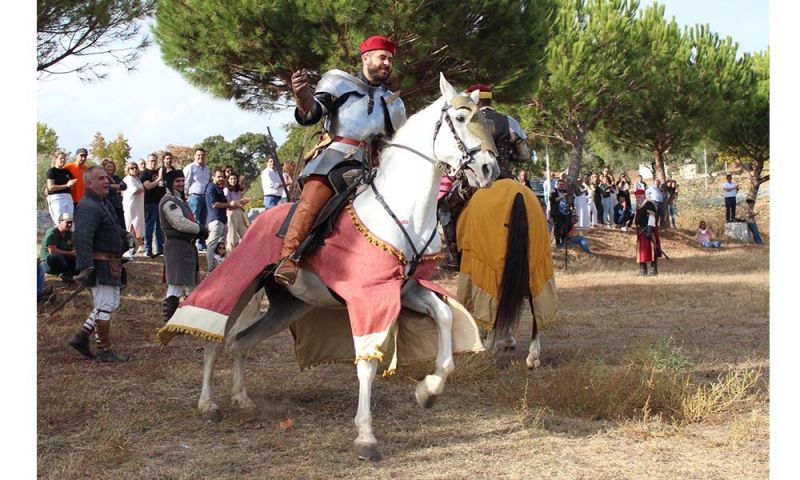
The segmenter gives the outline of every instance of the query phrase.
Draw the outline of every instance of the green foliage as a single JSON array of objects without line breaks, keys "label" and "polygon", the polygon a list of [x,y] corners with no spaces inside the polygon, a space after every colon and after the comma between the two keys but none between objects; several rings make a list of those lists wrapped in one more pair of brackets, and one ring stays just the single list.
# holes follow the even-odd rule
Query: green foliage
[{"label": "green foliage", "polygon": [[96,132],[89,149],[89,156],[96,164],[100,164],[104,158],[110,158],[116,166],[117,175],[124,176],[120,173],[125,172],[124,167],[131,157],[131,148],[127,140],[122,133],[118,133],[114,140],[107,142],[101,132]]},{"label": "green foliage", "polygon": [[206,138],[198,145],[207,151],[207,161],[210,168],[223,168],[227,165],[231,165],[236,173],[243,176],[248,187],[259,177],[261,171],[265,166],[265,160],[270,150],[267,144],[267,138],[265,134],[248,132],[242,134],[231,142],[226,141],[223,136],[219,135]]},{"label": "green foliage", "polygon": [[152,14],[156,0],[37,0],[37,72],[41,75],[75,73],[83,80],[103,79],[106,75],[105,69],[111,63],[120,63],[130,70],[134,68],[140,53],[151,43],[147,37],[140,37],[141,22]]},{"label": "green foliage", "polygon": [[99,164],[102,160],[102,159],[107,157],[107,148],[106,141],[102,133],[98,131],[95,134],[89,148],[89,159],[93,160],[95,164]]},{"label": "green foliage", "polygon": [[58,136],[54,129],[41,122],[37,122],[37,154],[49,157],[57,150],[59,149],[58,142]]},{"label": "green foliage", "polygon": [[690,147],[702,138],[722,106],[728,102],[731,86],[741,81],[743,76],[737,69],[736,54],[737,46],[729,37],[723,40],[706,26],[696,26],[681,31],[674,19],[667,21],[664,17],[664,5],[654,4],[644,10],[636,23],[635,36],[640,54],[632,59],[635,82],[640,86],[638,94],[622,98],[618,107],[603,122],[608,134],[604,137],[614,145],[640,149],[653,153],[658,176],[664,180],[664,155]]},{"label": "green foliage", "polygon": [[36,197],[37,209],[42,210],[47,210],[47,205],[43,192],[46,186],[46,172],[52,165],[52,154],[46,154],[41,152],[37,154],[36,165]]},{"label": "green foliage", "polygon": [[749,74],[744,82],[737,84],[730,101],[726,102],[725,114],[720,116],[712,133],[712,137],[718,144],[723,154],[733,157],[740,161],[751,177],[750,195],[755,198],[760,184],[764,181],[761,175],[766,163],[770,159],[769,139],[770,118],[769,69],[769,51],[758,53],[751,57],[746,55],[738,64],[738,68],[747,69]]},{"label": "green foliage", "polygon": [[106,145],[106,156],[112,160],[116,166],[117,175],[123,178],[124,167],[131,157],[131,148],[128,142],[124,137],[122,133],[118,133],[117,137]]},{"label": "green foliage", "polygon": [[421,2],[410,0],[266,0],[262,1],[192,0],[161,0],[158,4],[153,32],[166,63],[195,85],[220,98],[233,99],[244,109],[262,111],[279,107],[290,92],[289,81],[293,71],[307,67],[313,82],[327,69],[337,68],[353,72],[360,67],[359,44],[369,35],[384,34],[398,43],[392,88],[402,91],[409,112],[438,96],[438,74],[442,71],[450,81],[465,86],[476,81],[494,84],[497,97],[509,101],[529,96],[541,72],[540,60],[547,36],[555,0],[508,0],[489,2],[478,0],[455,2],[440,0]]},{"label": "green foliage", "polygon": [[555,20],[554,32],[545,50],[544,66],[547,73],[539,82],[531,103],[531,111],[520,120],[536,142],[569,146],[571,156],[568,175],[576,177],[580,172],[586,135],[597,127],[598,123],[625,98],[638,89],[631,60],[639,55],[635,27],[635,18],[639,3],[634,0],[571,0],[561,2]]}]

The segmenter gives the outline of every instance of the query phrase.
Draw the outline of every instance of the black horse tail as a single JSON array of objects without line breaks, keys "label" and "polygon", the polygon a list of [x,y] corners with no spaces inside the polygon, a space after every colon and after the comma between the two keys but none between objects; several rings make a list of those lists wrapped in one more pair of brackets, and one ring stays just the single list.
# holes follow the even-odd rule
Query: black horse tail
[{"label": "black horse tail", "polygon": [[529,279],[529,230],[527,214],[523,197],[521,193],[516,193],[507,223],[508,233],[505,260],[500,288],[499,301],[495,323],[495,331],[500,332],[510,332],[514,322],[518,317],[524,297],[530,296]]}]

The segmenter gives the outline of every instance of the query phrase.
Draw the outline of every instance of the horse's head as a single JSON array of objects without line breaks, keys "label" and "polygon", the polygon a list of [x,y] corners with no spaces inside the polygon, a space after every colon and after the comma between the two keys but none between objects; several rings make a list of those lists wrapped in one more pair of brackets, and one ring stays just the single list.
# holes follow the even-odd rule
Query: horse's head
[{"label": "horse's head", "polygon": [[449,82],[440,73],[440,89],[445,102],[442,108],[441,124],[437,126],[437,134],[434,138],[434,154],[437,159],[448,164],[450,168],[449,174],[453,175],[462,169],[470,185],[477,187],[488,187],[499,174],[499,168],[496,161],[497,151],[490,128],[483,113],[478,107],[478,91],[474,91],[472,95],[459,94]]}]

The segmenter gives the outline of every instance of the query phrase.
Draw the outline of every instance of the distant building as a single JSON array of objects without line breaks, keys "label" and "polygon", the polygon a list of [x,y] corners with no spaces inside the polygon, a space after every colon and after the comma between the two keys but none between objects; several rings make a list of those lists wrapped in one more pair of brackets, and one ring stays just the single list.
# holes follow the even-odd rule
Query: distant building
[{"label": "distant building", "polygon": [[693,163],[688,164],[684,164],[681,168],[680,172],[682,177],[686,179],[692,179],[698,176],[697,169],[697,165]]}]

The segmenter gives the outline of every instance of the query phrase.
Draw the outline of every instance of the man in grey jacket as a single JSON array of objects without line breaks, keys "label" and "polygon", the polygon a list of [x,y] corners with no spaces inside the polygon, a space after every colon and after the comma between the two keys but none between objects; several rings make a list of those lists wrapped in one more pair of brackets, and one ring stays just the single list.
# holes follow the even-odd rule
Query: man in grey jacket
[{"label": "man in grey jacket", "polygon": [[[74,279],[92,287],[93,301],[93,309],[81,328],[68,343],[87,358],[109,363],[127,361],[128,357],[124,355],[117,355],[111,348],[110,326],[112,312],[119,307],[120,291],[123,281],[122,255],[129,247],[127,233],[120,225],[116,217],[113,207],[107,198],[109,190],[109,178],[102,166],[92,166],[84,172],[85,194],[82,200],[75,208],[74,216],[75,230],[76,268],[80,273]],[[94,330],[97,346],[96,355],[91,352],[88,337]]]}]

